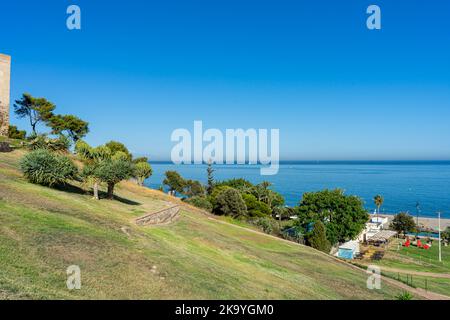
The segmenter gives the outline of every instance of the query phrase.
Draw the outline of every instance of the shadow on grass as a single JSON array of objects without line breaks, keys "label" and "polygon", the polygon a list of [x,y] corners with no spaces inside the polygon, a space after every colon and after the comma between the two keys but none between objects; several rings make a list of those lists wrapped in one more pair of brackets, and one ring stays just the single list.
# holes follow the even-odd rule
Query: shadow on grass
[{"label": "shadow on grass", "polygon": [[59,184],[61,185],[57,185],[53,186],[54,189],[65,192],[77,194],[84,195],[88,194],[88,192],[80,187],[69,184]]},{"label": "shadow on grass", "polygon": [[141,205],[141,203],[128,199],[120,197],[116,195],[114,195],[114,200],[116,200],[122,203],[129,205],[138,206],[136,205]]},{"label": "shadow on grass", "polygon": [[[54,186],[55,189],[61,191],[75,194],[84,195],[93,194],[77,186],[75,186],[71,184],[66,184],[64,185],[60,185]],[[141,203],[128,199],[115,195],[114,196],[114,200],[118,201],[125,204],[135,206],[141,205]],[[107,193],[99,190],[99,198],[102,200],[108,200]]]},{"label": "shadow on grass", "polygon": [[141,205],[141,203],[128,199],[115,195],[114,194],[114,199],[109,199],[107,194],[108,193],[100,190],[99,191],[99,198],[102,200],[115,200],[124,204],[136,206]]}]

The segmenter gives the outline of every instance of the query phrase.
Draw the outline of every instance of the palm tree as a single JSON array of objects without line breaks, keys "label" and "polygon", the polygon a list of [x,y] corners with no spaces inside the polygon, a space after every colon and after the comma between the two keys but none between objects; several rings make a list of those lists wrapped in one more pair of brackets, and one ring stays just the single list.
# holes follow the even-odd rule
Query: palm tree
[{"label": "palm tree", "polygon": [[376,195],[374,198],[374,202],[377,207],[377,222],[379,221],[379,217],[380,207],[383,205],[384,199],[381,195]]},{"label": "palm tree", "polygon": [[269,189],[272,185],[273,184],[267,181],[262,181],[258,186],[260,189],[261,194],[261,198],[260,201],[262,201],[271,206],[272,197],[271,196],[271,190]]}]

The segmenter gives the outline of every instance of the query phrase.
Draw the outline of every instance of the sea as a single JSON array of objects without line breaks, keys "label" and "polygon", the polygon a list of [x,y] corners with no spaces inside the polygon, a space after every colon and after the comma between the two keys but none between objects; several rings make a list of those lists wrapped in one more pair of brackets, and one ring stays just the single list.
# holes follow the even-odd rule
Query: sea
[{"label": "sea", "polygon": [[[272,189],[284,195],[287,205],[292,206],[299,204],[304,193],[337,188],[344,190],[345,194],[359,196],[364,202],[365,207],[370,213],[376,209],[372,199],[378,194],[384,196],[384,203],[380,211],[385,214],[395,214],[401,212],[407,212],[414,216],[419,215],[423,217],[436,217],[439,210],[442,218],[450,218],[450,161],[287,161],[281,162],[278,174],[271,176],[260,176],[260,165],[214,165],[214,176],[216,180],[222,180],[234,178],[244,178],[253,183],[268,181],[273,184]],[[177,171],[186,179],[192,179],[207,183],[207,164],[197,165],[176,165],[170,162],[151,162],[154,174],[144,183],[151,188],[158,189],[162,184],[165,172],[171,170]]]}]

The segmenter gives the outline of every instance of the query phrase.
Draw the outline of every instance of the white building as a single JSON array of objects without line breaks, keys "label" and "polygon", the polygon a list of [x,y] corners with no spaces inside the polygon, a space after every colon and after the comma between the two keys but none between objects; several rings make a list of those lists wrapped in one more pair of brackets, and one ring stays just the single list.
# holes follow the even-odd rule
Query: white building
[{"label": "white building", "polygon": [[366,224],[365,228],[360,234],[357,239],[361,242],[365,242],[371,238],[376,234],[384,229],[387,225],[389,221],[390,220],[386,217],[380,217],[372,216],[369,222],[367,223]]}]

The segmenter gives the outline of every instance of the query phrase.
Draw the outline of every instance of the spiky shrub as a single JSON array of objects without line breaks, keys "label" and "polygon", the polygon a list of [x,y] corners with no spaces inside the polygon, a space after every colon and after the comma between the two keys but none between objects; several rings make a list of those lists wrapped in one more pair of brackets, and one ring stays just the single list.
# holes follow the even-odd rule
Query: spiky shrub
[{"label": "spiky shrub", "polygon": [[50,151],[65,152],[70,148],[71,143],[69,139],[65,136],[61,135],[57,138],[50,138],[45,135],[32,135],[28,140],[27,147],[29,150],[33,150],[46,149]]},{"label": "spiky shrub", "polygon": [[69,158],[65,156],[51,153],[51,152],[45,149],[39,149],[29,153],[22,158],[20,164],[21,169],[24,175],[30,182],[47,186],[52,186],[60,184],[65,184],[68,180],[76,178],[78,172],[77,168]]},{"label": "spiky shrub", "polygon": [[413,295],[410,293],[406,291],[403,291],[403,292],[397,295],[396,298],[398,300],[411,300],[413,299]]},{"label": "spiky shrub", "polygon": [[128,179],[133,176],[134,172],[134,165],[129,161],[125,161],[120,159],[118,160],[109,160],[103,161],[97,165],[92,174],[103,182],[107,184],[108,190],[108,198],[113,200],[114,196],[114,188],[116,184],[123,180]]},{"label": "spiky shrub", "polygon": [[142,186],[145,180],[151,176],[153,172],[151,167],[149,163],[145,162],[139,162],[134,165],[135,170],[134,175],[136,178],[139,185]]}]

